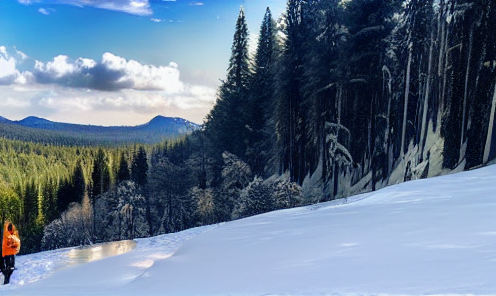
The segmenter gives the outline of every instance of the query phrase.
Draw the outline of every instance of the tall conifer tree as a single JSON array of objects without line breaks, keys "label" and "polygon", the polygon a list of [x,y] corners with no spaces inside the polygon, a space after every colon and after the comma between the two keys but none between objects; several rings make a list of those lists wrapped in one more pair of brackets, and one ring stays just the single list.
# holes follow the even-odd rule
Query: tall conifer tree
[{"label": "tall conifer tree", "polygon": [[137,185],[142,186],[142,187],[146,185],[147,181],[148,164],[147,159],[146,151],[145,151],[144,147],[140,146],[138,150],[137,154],[135,154],[132,164],[132,167],[131,178]]},{"label": "tall conifer tree", "polygon": [[270,117],[272,116],[273,104],[275,64],[277,56],[277,47],[275,33],[276,32],[275,25],[270,9],[267,8],[260,30],[257,50],[255,56],[254,71],[250,88],[249,103],[247,113],[247,135],[246,139],[247,145],[247,150],[246,154],[248,162],[254,173],[258,175],[263,175],[265,167],[267,163],[270,146],[270,142],[274,133],[269,131],[275,127],[268,125]]},{"label": "tall conifer tree", "polygon": [[110,189],[110,174],[109,170],[107,157],[105,155],[104,151],[100,148],[97,153],[97,155],[94,161],[93,167],[92,178],[92,198],[93,203],[97,196],[106,192]]},{"label": "tall conifer tree", "polygon": [[131,176],[130,178],[129,166],[125,156],[125,155],[124,151],[121,155],[119,166],[119,170],[117,176],[117,182],[121,182],[123,181],[130,180]]},{"label": "tall conifer tree", "polygon": [[231,58],[230,58],[226,81],[224,81],[219,89],[218,98],[216,104],[207,119],[206,130],[209,136],[214,144],[217,156],[220,160],[220,156],[223,151],[228,151],[244,158],[246,147],[244,140],[246,125],[246,116],[248,89],[251,75],[251,71],[248,48],[248,30],[243,7],[241,7],[237,22],[233,41]]},{"label": "tall conifer tree", "polygon": [[302,100],[303,58],[305,51],[304,9],[305,9],[304,1],[300,0],[289,0],[287,6],[285,28],[283,29],[286,39],[282,51],[282,55],[280,61],[275,96],[277,103],[277,110],[275,116],[277,130],[279,154],[279,172],[282,173],[286,171],[290,172],[291,180],[301,183],[305,175],[304,169],[305,157],[306,133],[304,129],[305,117],[301,104]]}]

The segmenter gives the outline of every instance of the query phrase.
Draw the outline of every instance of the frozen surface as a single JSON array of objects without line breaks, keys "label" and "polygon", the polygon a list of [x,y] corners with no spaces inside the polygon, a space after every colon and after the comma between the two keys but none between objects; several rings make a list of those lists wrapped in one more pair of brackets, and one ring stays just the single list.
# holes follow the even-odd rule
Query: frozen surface
[{"label": "frozen surface", "polygon": [[343,200],[287,210],[283,210],[222,224],[196,228],[178,233],[137,240],[137,247],[125,254],[83,264],[61,268],[61,260],[70,249],[61,250],[17,257],[19,269],[12,277],[12,285],[0,286],[0,295],[229,295],[302,296],[319,295],[496,295],[496,165],[476,170],[399,184],[375,192],[363,194]]}]

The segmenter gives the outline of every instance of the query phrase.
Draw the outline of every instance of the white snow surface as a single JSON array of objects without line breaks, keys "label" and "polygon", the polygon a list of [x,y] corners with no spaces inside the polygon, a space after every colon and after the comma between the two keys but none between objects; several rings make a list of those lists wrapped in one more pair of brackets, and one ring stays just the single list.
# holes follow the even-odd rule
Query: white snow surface
[{"label": "white snow surface", "polygon": [[177,233],[137,240],[137,247],[128,253],[82,264],[63,267],[71,248],[16,257],[16,265],[20,268],[13,273],[11,285],[0,286],[0,295],[161,295],[290,296],[449,295],[496,295],[496,164],[476,170],[404,183],[341,200],[298,208],[276,211],[227,223],[196,228]]}]

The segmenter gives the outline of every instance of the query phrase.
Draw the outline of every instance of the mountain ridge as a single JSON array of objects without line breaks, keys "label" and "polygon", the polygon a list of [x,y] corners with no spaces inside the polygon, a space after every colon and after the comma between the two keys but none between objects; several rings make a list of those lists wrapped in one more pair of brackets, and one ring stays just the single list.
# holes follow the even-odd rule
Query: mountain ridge
[{"label": "mountain ridge", "polygon": [[3,137],[28,141],[33,138],[36,138],[35,142],[47,142],[51,143],[55,141],[69,142],[72,145],[80,145],[75,143],[84,143],[84,145],[112,144],[139,143],[154,144],[165,140],[172,139],[191,133],[200,128],[200,126],[183,118],[173,117],[166,117],[158,115],[146,123],[134,126],[111,126],[89,125],[57,122],[34,116],[29,116],[23,119],[15,121],[0,116],[0,130]]}]

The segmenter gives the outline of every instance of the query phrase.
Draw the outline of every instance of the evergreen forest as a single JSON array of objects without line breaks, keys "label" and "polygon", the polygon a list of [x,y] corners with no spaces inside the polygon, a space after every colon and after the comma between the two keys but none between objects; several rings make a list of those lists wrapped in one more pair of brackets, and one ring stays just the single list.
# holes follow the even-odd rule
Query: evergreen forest
[{"label": "evergreen forest", "polygon": [[151,236],[245,217],[274,210],[328,201],[382,188],[401,182],[467,170],[494,163],[496,158],[496,38],[496,3],[491,0],[288,0],[285,14],[273,18],[269,7],[263,17],[256,49],[248,49],[249,33],[243,7],[237,19],[226,77],[218,88],[217,101],[201,128],[187,136],[155,144],[125,144],[118,146],[64,144],[24,135],[17,138],[0,136],[0,220],[10,219],[18,226],[23,244],[23,253],[109,241]]}]

